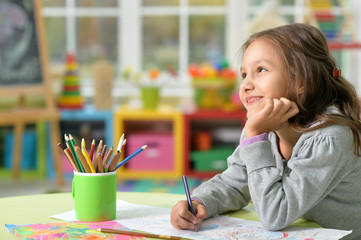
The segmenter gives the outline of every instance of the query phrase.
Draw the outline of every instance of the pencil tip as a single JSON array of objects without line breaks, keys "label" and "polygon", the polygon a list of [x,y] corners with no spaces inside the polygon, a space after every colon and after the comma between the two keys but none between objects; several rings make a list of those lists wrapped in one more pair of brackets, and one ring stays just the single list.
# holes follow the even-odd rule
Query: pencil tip
[{"label": "pencil tip", "polygon": [[142,147],[143,149],[147,148],[147,145],[145,145]]},{"label": "pencil tip", "polygon": [[95,144],[95,139],[93,139],[92,142],[92,144]]}]

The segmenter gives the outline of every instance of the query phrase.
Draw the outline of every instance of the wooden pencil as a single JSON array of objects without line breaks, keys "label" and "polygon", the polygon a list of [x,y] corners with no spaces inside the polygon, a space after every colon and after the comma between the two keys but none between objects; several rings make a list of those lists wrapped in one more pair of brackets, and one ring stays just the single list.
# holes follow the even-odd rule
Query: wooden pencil
[{"label": "wooden pencil", "polygon": [[108,163],[113,153],[113,147],[111,147],[108,151],[103,161],[103,164],[104,168],[108,168]]},{"label": "wooden pencil", "polygon": [[75,143],[74,139],[70,139],[70,137],[69,137],[65,134],[64,133],[65,139],[67,143],[68,148],[70,149],[75,163],[80,173],[81,172],[85,172],[85,171],[78,156],[77,155],[74,147]]},{"label": "wooden pencil", "polygon": [[117,151],[114,155],[112,160],[110,164],[109,165],[108,171],[110,172],[115,170],[116,165],[117,165],[121,155],[120,151]]},{"label": "wooden pencil", "polygon": [[71,154],[71,150],[69,148],[65,148],[67,149],[64,149],[64,152],[67,157],[67,159],[68,159],[70,163],[77,172],[79,172],[79,170],[76,165],[73,157]]},{"label": "wooden pencil", "polygon": [[97,230],[103,233],[110,233],[127,235],[132,236],[136,236],[145,237],[162,239],[181,240],[181,237],[175,236],[158,235],[158,234],[145,233],[130,231],[113,229],[105,228],[98,228]]},{"label": "wooden pencil", "polygon": [[104,173],[104,169],[103,167],[101,153],[98,153],[96,156],[97,166],[98,170],[97,171],[101,173]]},{"label": "wooden pencil", "polygon": [[121,153],[123,151],[127,141],[127,140],[126,138],[123,142],[123,144],[120,150]]},{"label": "wooden pencil", "polygon": [[100,140],[96,150],[95,152],[95,156],[93,158],[92,162],[96,172],[98,172],[97,156],[98,153],[100,153],[103,147],[103,140]]},{"label": "wooden pencil", "polygon": [[124,132],[119,140],[118,147],[117,146],[117,151],[120,151],[124,141]]},{"label": "wooden pencil", "polygon": [[96,154],[97,154],[101,152],[103,148],[103,140],[100,140],[100,141],[97,147],[95,155]]},{"label": "wooden pencil", "polygon": [[86,159],[82,153],[82,152],[79,146],[75,145],[74,147],[77,155],[78,155],[79,158],[84,170],[85,170],[86,173],[92,173],[92,172],[86,160]]},{"label": "wooden pencil", "polygon": [[107,145],[104,145],[101,151],[101,156],[103,160],[107,149]]},{"label": "wooden pencil", "polygon": [[91,161],[93,161],[93,157],[95,148],[95,139],[93,139],[91,144],[90,149],[89,156]]},{"label": "wooden pencil", "polygon": [[73,159],[69,148],[64,149],[64,148],[61,143],[58,143],[57,145],[62,153],[66,156],[66,158],[73,167],[75,170],[79,172],[79,171],[75,164]]}]

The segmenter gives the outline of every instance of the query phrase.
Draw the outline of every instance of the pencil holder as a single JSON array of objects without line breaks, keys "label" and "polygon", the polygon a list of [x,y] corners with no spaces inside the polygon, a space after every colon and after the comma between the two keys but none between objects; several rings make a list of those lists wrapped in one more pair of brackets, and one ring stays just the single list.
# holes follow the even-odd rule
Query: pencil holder
[{"label": "pencil holder", "polygon": [[116,202],[117,180],[117,173],[116,171],[105,173],[81,173],[75,171],[72,186],[72,194],[75,204],[76,219],[80,221],[95,222],[113,220],[116,218]]}]

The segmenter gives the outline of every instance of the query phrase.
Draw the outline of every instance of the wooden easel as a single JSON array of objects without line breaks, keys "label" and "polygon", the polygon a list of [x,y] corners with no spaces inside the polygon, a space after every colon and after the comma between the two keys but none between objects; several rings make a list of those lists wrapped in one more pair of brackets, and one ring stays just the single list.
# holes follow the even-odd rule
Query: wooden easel
[{"label": "wooden easel", "polygon": [[[42,79],[39,83],[27,85],[20,80],[14,85],[9,84],[2,86],[0,82],[0,96],[11,95],[15,95],[19,97],[19,103],[17,107],[11,110],[3,112],[0,112],[0,126],[13,126],[14,128],[13,168],[13,178],[18,179],[20,175],[20,166],[22,147],[22,138],[26,124],[30,124],[40,122],[46,122],[50,123],[51,136],[51,140],[50,144],[52,148],[55,169],[57,176],[57,184],[61,187],[64,183],[59,152],[57,145],[60,141],[60,125],[59,127],[60,114],[55,105],[54,98],[51,87],[48,69],[47,44],[45,40],[43,23],[40,14],[41,4],[40,6],[41,0],[32,0],[33,7],[32,7],[34,19],[34,25],[36,29],[36,36],[38,52],[38,58],[40,62]],[[33,95],[44,96],[45,103],[45,107],[30,108],[26,108],[23,103],[23,99],[28,95]]]}]

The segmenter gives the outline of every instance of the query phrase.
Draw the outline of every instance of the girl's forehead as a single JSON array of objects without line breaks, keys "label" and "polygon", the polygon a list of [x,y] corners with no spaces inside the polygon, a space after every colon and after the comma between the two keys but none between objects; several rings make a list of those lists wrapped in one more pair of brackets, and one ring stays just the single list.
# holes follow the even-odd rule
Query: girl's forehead
[{"label": "girl's forehead", "polygon": [[281,58],[280,50],[270,41],[266,39],[262,38],[258,38],[260,39],[255,39],[245,50],[243,56],[243,62],[245,61],[249,61],[253,62],[263,60],[271,62],[275,60],[275,59],[280,60]]}]

